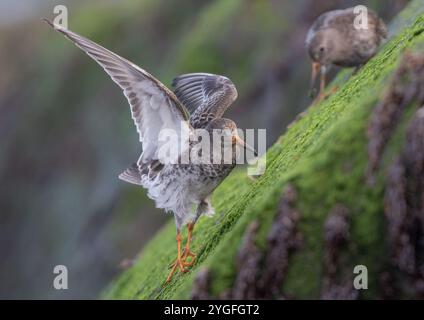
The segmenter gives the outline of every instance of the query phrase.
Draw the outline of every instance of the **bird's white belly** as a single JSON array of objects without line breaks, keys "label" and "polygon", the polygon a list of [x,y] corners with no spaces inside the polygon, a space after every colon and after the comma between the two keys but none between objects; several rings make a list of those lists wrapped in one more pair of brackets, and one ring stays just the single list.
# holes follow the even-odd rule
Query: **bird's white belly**
[{"label": "bird's white belly", "polygon": [[148,190],[148,196],[155,201],[156,207],[166,210],[167,212],[171,211],[176,215],[184,220],[193,217],[195,213],[194,206],[198,204],[212,193],[220,181],[216,179],[210,179],[200,176],[195,173],[189,173],[184,170],[173,170],[176,168],[171,166],[166,167],[152,180],[145,178],[142,185]]}]

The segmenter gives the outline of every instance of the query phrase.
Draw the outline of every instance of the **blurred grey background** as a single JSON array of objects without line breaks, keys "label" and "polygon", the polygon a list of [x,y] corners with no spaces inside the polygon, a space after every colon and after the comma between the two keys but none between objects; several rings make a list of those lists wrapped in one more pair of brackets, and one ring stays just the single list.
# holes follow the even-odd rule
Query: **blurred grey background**
[{"label": "blurred grey background", "polygon": [[[94,62],[68,41],[41,22],[42,17],[54,18],[53,9],[56,4],[65,4],[69,11],[69,29],[88,37],[146,69],[168,86],[177,74],[200,71],[223,74],[231,78],[238,88],[239,97],[227,115],[244,128],[267,128],[267,144],[272,144],[296,115],[309,105],[308,88],[310,63],[304,48],[305,33],[312,22],[323,11],[364,3],[377,11],[387,22],[407,4],[406,0],[345,1],[337,0],[301,0],[297,1],[257,0],[168,0],[78,1],[2,0],[0,6],[0,299],[22,298],[26,299],[43,298],[53,299],[97,298],[102,289],[121,271],[126,259],[132,259],[170,216],[154,208],[153,202],[146,198],[144,190],[118,180],[117,175],[137,158],[141,150],[126,100],[120,90]],[[53,287],[53,267],[59,263],[69,268],[69,290],[56,291]]]}]

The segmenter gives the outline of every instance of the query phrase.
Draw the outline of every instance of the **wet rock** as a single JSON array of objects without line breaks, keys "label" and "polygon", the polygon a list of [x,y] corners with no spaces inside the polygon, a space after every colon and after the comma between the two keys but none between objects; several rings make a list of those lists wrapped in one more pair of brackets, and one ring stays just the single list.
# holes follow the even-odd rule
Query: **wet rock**
[{"label": "wet rock", "polygon": [[367,131],[367,135],[369,140],[368,147],[368,158],[367,181],[370,186],[375,185],[375,174],[379,167],[381,159],[386,145],[396,128],[405,110],[413,101],[417,101],[420,107],[424,102],[424,55],[406,52],[397,70],[394,75],[388,90],[382,101],[377,104],[371,117]]},{"label": "wet rock", "polygon": [[347,246],[349,237],[349,222],[348,218],[349,214],[349,210],[344,206],[338,203],[331,211],[325,223],[324,230],[325,245],[324,250],[324,270],[323,285],[321,295],[321,299],[356,299],[358,296],[358,291],[353,288],[353,280],[351,272],[345,273],[340,263],[340,255],[342,250]]}]

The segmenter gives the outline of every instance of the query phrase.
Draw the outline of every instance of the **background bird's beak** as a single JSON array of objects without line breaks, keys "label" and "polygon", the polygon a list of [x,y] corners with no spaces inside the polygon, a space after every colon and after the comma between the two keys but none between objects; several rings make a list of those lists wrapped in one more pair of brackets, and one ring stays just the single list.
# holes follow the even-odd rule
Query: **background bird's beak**
[{"label": "background bird's beak", "polygon": [[319,73],[321,68],[321,64],[318,62],[312,62],[312,69],[310,86],[309,95],[312,98],[314,98],[316,94],[315,84],[318,74]]},{"label": "background bird's beak", "polygon": [[257,151],[252,147],[246,143],[238,136],[236,136],[235,139],[237,144],[248,150],[249,150],[254,153],[255,157],[259,156],[258,155]]}]

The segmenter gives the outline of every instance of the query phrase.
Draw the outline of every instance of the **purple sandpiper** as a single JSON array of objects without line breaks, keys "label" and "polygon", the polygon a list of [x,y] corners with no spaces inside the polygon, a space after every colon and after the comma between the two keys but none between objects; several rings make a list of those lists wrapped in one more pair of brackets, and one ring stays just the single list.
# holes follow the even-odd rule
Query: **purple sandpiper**
[{"label": "purple sandpiper", "polygon": [[[326,81],[326,73],[330,65],[336,65],[342,67],[359,67],[364,64],[378,52],[379,46],[382,39],[387,37],[387,31],[386,26],[382,19],[373,11],[363,6],[360,6],[367,11],[355,10],[355,7],[341,10],[335,10],[324,13],[317,18],[308,31],[306,39],[306,46],[312,62],[311,90],[315,83],[318,73],[320,73],[320,87],[317,101],[323,100]],[[358,15],[364,14],[365,20]]]},{"label": "purple sandpiper", "polygon": [[[233,83],[227,77],[204,73],[196,73],[181,75],[174,79],[173,84],[175,91],[173,92],[150,74],[138,66],[88,39],[44,19],[52,27],[70,40],[98,63],[122,90],[130,105],[132,115],[143,149],[139,159],[118,176],[124,181],[144,187],[148,192],[148,196],[155,201],[156,206],[174,214],[177,232],[177,257],[166,280],[168,283],[178,269],[182,272],[187,272],[186,268],[194,264],[196,255],[189,249],[194,226],[198,218],[203,215],[211,216],[214,212],[210,199],[213,191],[233,169],[236,163],[236,144],[250,150],[256,154],[255,150],[244,142],[238,135],[236,124],[232,120],[222,118],[224,111],[237,99],[237,91]],[[212,136],[213,130],[222,130],[229,135],[231,151],[230,163],[162,163],[157,155],[160,149],[159,136],[161,129],[171,129],[183,136],[182,132],[192,132],[197,128],[204,129]],[[185,248],[182,247],[181,227],[187,224],[188,230]],[[189,144],[189,150],[193,144]]]}]

